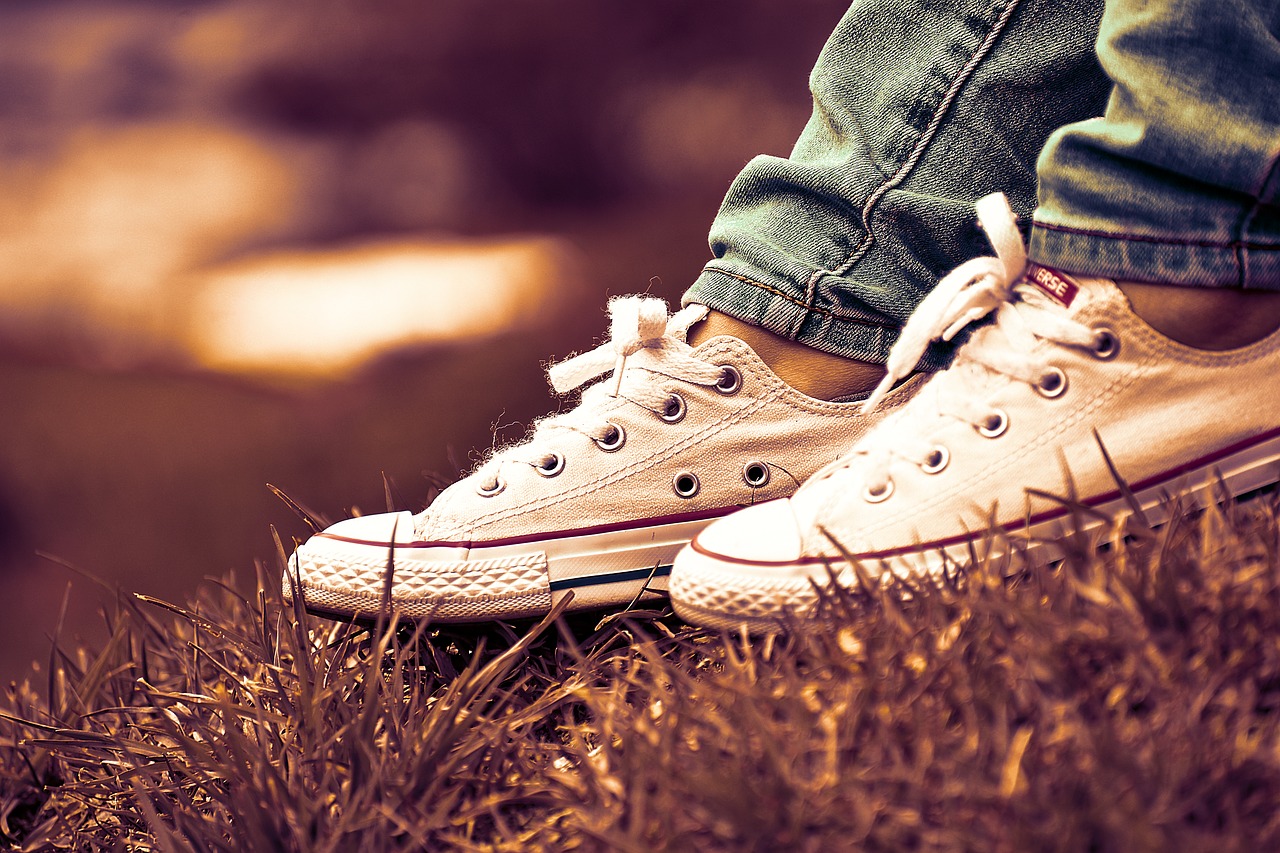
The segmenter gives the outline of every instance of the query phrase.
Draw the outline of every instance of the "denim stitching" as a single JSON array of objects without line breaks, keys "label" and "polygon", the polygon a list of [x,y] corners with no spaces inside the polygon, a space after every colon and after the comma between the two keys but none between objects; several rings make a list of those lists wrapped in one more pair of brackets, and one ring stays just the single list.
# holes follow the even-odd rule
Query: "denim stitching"
[{"label": "denim stitching", "polygon": [[1280,250],[1280,243],[1269,243],[1241,240],[1220,241],[1198,240],[1175,238],[1165,238],[1119,232],[1110,232],[1076,228],[1068,226],[1049,224],[1037,221],[1033,227],[1040,230],[1061,232],[1082,236],[1113,239],[1120,241],[1201,248],[1234,249]]},{"label": "denim stitching", "polygon": [[[806,284],[805,303],[805,313],[798,316],[789,331],[789,337],[793,340],[797,339],[808,317],[817,310],[816,304],[817,300],[817,286],[823,275],[823,270],[817,269],[809,277]],[[834,316],[831,312],[822,309],[821,313],[829,317]]]},{"label": "denim stitching", "polygon": [[861,242],[841,265],[830,273],[837,276],[846,274],[861,260],[875,243],[870,220],[873,210],[887,193],[902,183],[908,177],[931,143],[946,114],[959,95],[964,86],[991,50],[1022,0],[1009,0],[1008,4],[998,18],[989,33],[953,81],[911,153],[893,176],[874,191],[863,206],[862,223],[865,234]]},{"label": "denim stitching", "polygon": [[[881,329],[890,328],[888,324],[876,322],[869,319],[850,316],[834,312],[829,309],[809,305],[794,296],[774,287],[738,274],[719,269],[707,267],[716,273],[759,288],[769,293],[814,313],[836,320],[865,326],[869,328]],[[820,275],[826,275],[825,271],[817,271],[810,281],[815,282]]]},{"label": "denim stitching", "polygon": [[1245,235],[1264,203],[1263,201],[1270,183],[1280,175],[1280,153],[1272,161],[1261,182],[1255,195],[1254,203],[1241,219],[1237,230],[1238,238],[1234,250],[1239,272],[1238,278],[1240,287],[1248,287],[1247,263],[1248,261],[1246,253],[1248,249],[1255,248],[1246,244]]}]

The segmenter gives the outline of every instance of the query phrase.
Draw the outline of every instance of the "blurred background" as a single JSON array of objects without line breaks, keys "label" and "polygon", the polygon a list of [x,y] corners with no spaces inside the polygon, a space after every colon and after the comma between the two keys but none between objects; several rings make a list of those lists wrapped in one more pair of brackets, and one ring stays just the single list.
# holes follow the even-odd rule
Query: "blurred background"
[{"label": "blurred background", "polygon": [[556,407],[542,375],[546,363],[592,345],[605,330],[606,295],[646,291],[675,300],[707,258],[706,231],[731,177],[755,153],[785,154],[808,116],[807,72],[845,5],[843,0],[659,0],[625,4],[583,0],[309,0],[304,4],[259,0],[5,0],[0,7],[0,582],[0,666],[10,679],[44,656],[70,581],[64,635],[101,636],[103,592],[64,566],[70,564],[122,588],[182,602],[205,577],[234,578],[250,592],[255,559],[276,566],[272,525],[288,543],[307,528],[265,485],[270,483],[331,520],[394,506],[417,511],[493,442],[519,437],[529,420]]}]

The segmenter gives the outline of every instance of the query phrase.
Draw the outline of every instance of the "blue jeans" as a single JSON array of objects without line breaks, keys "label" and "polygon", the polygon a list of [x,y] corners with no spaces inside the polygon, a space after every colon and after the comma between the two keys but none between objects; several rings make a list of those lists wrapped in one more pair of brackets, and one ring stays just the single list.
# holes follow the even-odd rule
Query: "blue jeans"
[{"label": "blue jeans", "polygon": [[[811,76],[814,112],[789,158],[758,157],[734,180],[711,230],[713,258],[684,298],[819,349],[869,362],[883,362],[903,322],[940,276],[971,257],[990,252],[972,214],[975,199],[1003,190],[1029,231],[1031,257],[1042,264],[1080,274],[1193,286],[1280,288],[1280,38],[1280,0],[1106,0],[1060,0],[857,0],[837,25]],[[936,366],[947,359],[945,349],[930,356]]]}]

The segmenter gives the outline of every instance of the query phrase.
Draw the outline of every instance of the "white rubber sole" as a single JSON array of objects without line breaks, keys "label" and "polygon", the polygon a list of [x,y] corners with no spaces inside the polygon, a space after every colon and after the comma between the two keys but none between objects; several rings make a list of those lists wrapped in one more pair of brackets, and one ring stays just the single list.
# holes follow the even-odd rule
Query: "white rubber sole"
[{"label": "white rubber sole", "polygon": [[305,607],[323,615],[346,617],[375,616],[381,608],[390,565],[392,608],[404,618],[457,623],[540,616],[572,593],[571,611],[624,606],[646,593],[665,594],[674,556],[709,522],[732,511],[733,507],[697,515],[637,521],[626,525],[548,533],[537,539],[526,537],[490,543],[440,543],[367,541],[326,533],[316,534],[292,555],[283,583],[285,599],[292,600],[295,576],[301,583]]},{"label": "white rubber sole", "polygon": [[[701,548],[696,538],[676,561],[669,590],[676,613],[689,622],[713,629],[735,631],[744,628],[752,634],[777,632],[787,618],[806,618],[818,604],[820,588],[829,587],[833,573],[837,582],[848,587],[857,583],[851,566],[842,560],[810,560],[784,563],[738,559]],[[1068,529],[1070,510],[1065,507],[999,525],[1005,536],[991,536],[984,530],[962,533],[944,540],[850,555],[875,576],[899,575],[916,578],[938,578],[948,566],[967,565],[973,552],[980,559],[1000,559],[1011,546],[1047,562],[1061,556],[1059,542]],[[1158,474],[1129,486],[1150,523],[1165,522],[1169,496],[1181,495],[1196,507],[1223,496],[1220,481],[1232,499],[1280,482],[1280,429]],[[1119,489],[1079,500],[1095,513],[1082,513],[1080,527],[1085,534],[1132,513],[1131,506]]]}]

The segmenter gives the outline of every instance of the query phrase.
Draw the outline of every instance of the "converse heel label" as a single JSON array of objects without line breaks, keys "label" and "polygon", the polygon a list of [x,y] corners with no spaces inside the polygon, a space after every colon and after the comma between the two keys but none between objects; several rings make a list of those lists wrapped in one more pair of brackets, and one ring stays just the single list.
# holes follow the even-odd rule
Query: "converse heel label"
[{"label": "converse heel label", "polygon": [[1070,307],[1079,290],[1079,285],[1068,277],[1055,271],[1028,261],[1025,272],[1025,279],[1063,307]]}]

